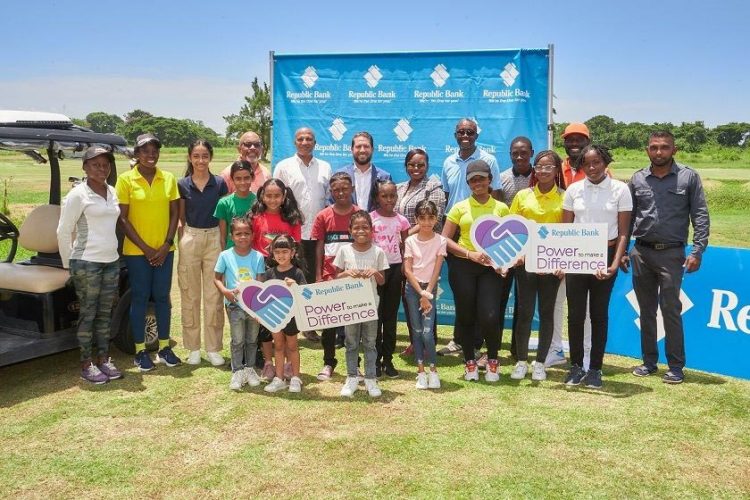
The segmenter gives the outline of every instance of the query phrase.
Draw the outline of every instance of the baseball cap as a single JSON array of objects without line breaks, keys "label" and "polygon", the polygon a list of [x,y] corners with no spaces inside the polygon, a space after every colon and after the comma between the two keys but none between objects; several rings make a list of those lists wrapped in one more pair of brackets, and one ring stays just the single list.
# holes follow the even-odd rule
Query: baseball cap
[{"label": "baseball cap", "polygon": [[590,139],[590,135],[588,127],[583,123],[574,123],[569,124],[565,129],[561,137],[564,138],[569,135],[576,134],[580,134]]},{"label": "baseball cap", "polygon": [[110,150],[106,148],[99,146],[91,146],[85,150],[84,154],[82,158],[84,163],[98,156],[107,155],[110,161],[110,162],[114,162],[114,156]]},{"label": "baseball cap", "polygon": [[136,148],[140,148],[150,142],[155,142],[157,147],[161,148],[161,144],[158,138],[154,135],[150,133],[145,133],[147,134],[142,134],[137,137],[135,145]]},{"label": "baseball cap", "polygon": [[481,160],[475,160],[470,163],[467,168],[466,175],[466,179],[467,181],[476,176],[489,177],[491,174],[491,170],[489,165],[485,161],[480,159]]}]

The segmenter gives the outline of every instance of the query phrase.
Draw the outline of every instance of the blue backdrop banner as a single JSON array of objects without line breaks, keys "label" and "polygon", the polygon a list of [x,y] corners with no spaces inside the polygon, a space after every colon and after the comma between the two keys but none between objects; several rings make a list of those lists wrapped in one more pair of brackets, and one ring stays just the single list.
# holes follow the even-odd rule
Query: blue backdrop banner
[{"label": "blue backdrop banner", "polygon": [[480,132],[478,146],[496,156],[502,171],[510,166],[509,141],[522,134],[531,139],[537,150],[546,149],[548,141],[549,81],[550,56],[548,48],[460,52],[310,55],[272,54],[273,76],[273,142],[272,156],[274,165],[279,161],[294,154],[293,134],[298,127],[307,126],[314,130],[317,140],[315,156],[330,162],[334,170],[353,161],[350,148],[352,136],[359,131],[370,131],[375,141],[373,163],[389,171],[396,182],[407,180],[403,158],[410,149],[420,147],[430,154],[430,174],[440,175],[443,159],[458,149],[453,134],[455,124],[460,118],[471,117],[477,121]]},{"label": "blue backdrop banner", "polygon": [[[750,250],[733,248],[709,247],[704,254],[700,271],[684,275],[681,295],[687,367],[750,379],[750,291],[748,268],[750,263]],[[639,309],[633,290],[631,274],[620,273],[615,284],[610,305],[609,332],[607,352],[636,357],[641,358],[639,319]],[[665,363],[663,324],[659,317],[657,334],[661,362]]]}]

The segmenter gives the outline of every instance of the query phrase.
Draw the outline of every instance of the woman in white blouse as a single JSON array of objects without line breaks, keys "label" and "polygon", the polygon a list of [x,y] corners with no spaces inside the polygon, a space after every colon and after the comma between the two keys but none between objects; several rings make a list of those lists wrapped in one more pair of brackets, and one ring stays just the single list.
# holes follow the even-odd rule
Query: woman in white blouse
[{"label": "woman in white blouse", "polygon": [[[598,389],[602,387],[601,372],[608,328],[608,309],[611,293],[618,270],[618,264],[626,249],[632,209],[632,197],[626,184],[607,175],[607,167],[613,160],[607,149],[601,146],[591,144],[582,149],[577,166],[585,172],[586,178],[569,185],[563,201],[563,223],[606,223],[608,234],[607,267],[594,274],[567,274],[566,279],[566,292],[568,303],[568,333],[572,366],[565,380],[566,385],[578,385],[582,383],[588,387]],[[589,371],[583,371],[583,330],[588,298],[592,337]]]},{"label": "woman in white blouse", "polygon": [[[116,226],[120,212],[118,199],[113,188],[106,183],[115,159],[110,151],[101,147],[90,147],[83,155],[83,169],[86,175],[85,181],[73,188],[63,200],[57,234],[60,255],[64,268],[69,268],[79,302],[79,318],[77,332],[80,348],[81,378],[91,383],[102,384],[122,376],[109,356],[110,333],[110,319],[118,282],[120,270]],[[92,357],[96,345],[96,358]]]}]

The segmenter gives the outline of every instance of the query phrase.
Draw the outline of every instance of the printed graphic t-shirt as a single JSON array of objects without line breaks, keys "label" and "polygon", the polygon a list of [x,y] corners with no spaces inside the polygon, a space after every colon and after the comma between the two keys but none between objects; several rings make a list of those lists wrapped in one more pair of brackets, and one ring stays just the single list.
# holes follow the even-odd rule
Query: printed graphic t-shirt
[{"label": "printed graphic t-shirt", "polygon": [[403,215],[396,213],[395,216],[388,217],[380,215],[376,210],[370,213],[373,223],[373,242],[385,252],[388,260],[389,264],[396,264],[402,262],[401,248],[401,231],[407,231],[410,227],[409,222]]},{"label": "printed graphic t-shirt", "polygon": [[[265,272],[265,261],[262,255],[258,252],[251,250],[247,255],[243,256],[237,254],[234,248],[230,248],[221,252],[217,261],[214,272],[224,274],[224,282],[227,289],[233,290],[243,283],[257,279],[257,276]],[[225,298],[225,305],[229,303]]]},{"label": "printed graphic t-shirt", "polygon": [[[333,210],[333,206],[329,206],[318,213],[315,219],[311,236],[313,240],[323,240],[325,244],[324,249],[324,259],[322,265],[322,277],[323,281],[334,280],[337,274],[333,265],[333,261],[340,247],[353,241],[349,232],[349,224],[352,213],[360,209],[355,205],[353,205],[350,212],[344,215],[339,215]],[[316,265],[321,265],[321,263],[316,263]]]}]

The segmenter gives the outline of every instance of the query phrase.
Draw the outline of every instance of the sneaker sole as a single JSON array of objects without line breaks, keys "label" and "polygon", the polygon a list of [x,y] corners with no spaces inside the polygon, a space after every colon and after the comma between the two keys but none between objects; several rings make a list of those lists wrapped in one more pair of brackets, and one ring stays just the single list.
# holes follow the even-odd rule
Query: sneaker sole
[{"label": "sneaker sole", "polygon": [[603,386],[601,385],[590,385],[589,384],[585,385],[586,388],[595,389],[602,389]]},{"label": "sneaker sole", "polygon": [[81,376],[80,379],[85,381],[91,384],[96,385],[101,385],[106,384],[109,380],[109,379],[101,381],[93,381],[85,378]]},{"label": "sneaker sole", "polygon": [[567,361],[564,357],[563,359],[559,359],[554,361],[549,362],[545,362],[545,367],[549,368],[550,367],[554,366],[558,366],[567,364]]},{"label": "sneaker sole", "polygon": [[171,367],[175,367],[181,364],[182,363],[170,363],[165,360],[166,359],[159,358],[157,355],[157,360],[156,358],[155,363],[159,364],[163,364],[171,368]]},{"label": "sneaker sole", "polygon": [[677,385],[683,383],[684,381],[684,379],[676,380],[664,380],[663,378],[663,382],[667,384],[673,385]]},{"label": "sneaker sole", "polygon": [[634,376],[643,378],[648,377],[656,373],[657,372],[652,372],[644,374],[642,373],[631,372]]}]

